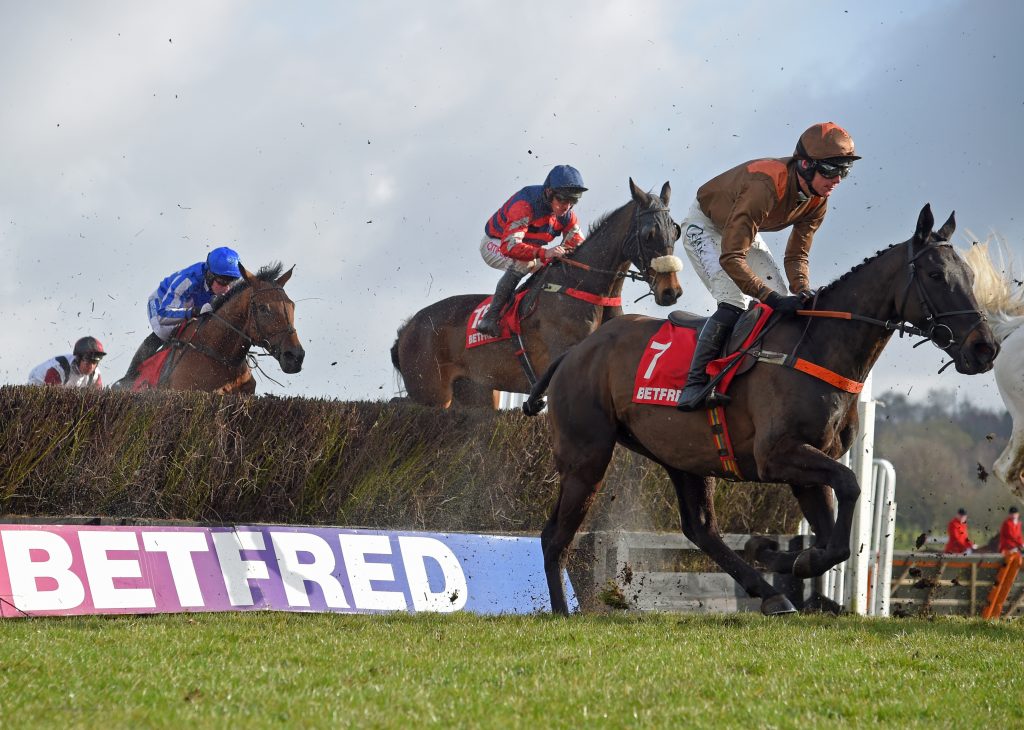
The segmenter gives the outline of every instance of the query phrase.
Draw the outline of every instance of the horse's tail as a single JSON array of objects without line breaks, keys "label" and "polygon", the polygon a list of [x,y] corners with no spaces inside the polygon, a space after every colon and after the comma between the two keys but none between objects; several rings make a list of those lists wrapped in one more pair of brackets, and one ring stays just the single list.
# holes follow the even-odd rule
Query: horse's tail
[{"label": "horse's tail", "polygon": [[543,411],[546,406],[546,400],[543,396],[556,370],[569,351],[566,351],[557,357],[549,366],[542,376],[533,386],[527,399],[523,404],[522,408],[524,413],[528,416],[534,416]]},{"label": "horse's tail", "polygon": [[407,325],[403,324],[398,330],[395,341],[390,350],[391,360],[394,368],[400,373],[401,373],[399,354],[399,345],[402,333]]}]

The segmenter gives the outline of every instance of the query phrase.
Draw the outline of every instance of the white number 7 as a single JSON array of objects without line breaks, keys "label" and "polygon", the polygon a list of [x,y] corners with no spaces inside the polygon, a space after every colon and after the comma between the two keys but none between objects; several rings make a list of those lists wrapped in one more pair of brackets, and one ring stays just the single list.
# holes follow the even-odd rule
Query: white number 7
[{"label": "white number 7", "polygon": [[650,348],[658,351],[652,359],[643,377],[646,381],[650,379],[659,359],[671,346],[671,341],[666,343],[650,342]]}]

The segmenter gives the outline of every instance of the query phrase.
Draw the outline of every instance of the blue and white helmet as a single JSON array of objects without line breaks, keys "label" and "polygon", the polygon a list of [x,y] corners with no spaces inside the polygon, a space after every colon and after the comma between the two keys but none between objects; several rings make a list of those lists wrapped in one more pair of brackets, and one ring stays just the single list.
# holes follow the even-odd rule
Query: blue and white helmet
[{"label": "blue and white helmet", "polygon": [[550,189],[561,196],[571,199],[575,202],[579,200],[582,195],[587,189],[584,185],[581,173],[575,168],[569,165],[556,165],[549,173],[544,182],[544,189]]},{"label": "blue and white helmet", "polygon": [[228,247],[218,247],[209,253],[206,260],[206,267],[214,276],[229,276],[233,278],[241,278],[241,273],[239,267],[239,256],[237,252]]}]

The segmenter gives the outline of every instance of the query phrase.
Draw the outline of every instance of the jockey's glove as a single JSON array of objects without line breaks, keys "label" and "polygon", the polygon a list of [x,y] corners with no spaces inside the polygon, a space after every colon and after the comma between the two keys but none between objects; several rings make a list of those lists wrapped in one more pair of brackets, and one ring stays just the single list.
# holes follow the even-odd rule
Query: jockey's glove
[{"label": "jockey's glove", "polygon": [[776,292],[772,292],[765,298],[764,302],[774,310],[782,314],[791,315],[803,307],[805,301],[800,295],[783,296]]}]

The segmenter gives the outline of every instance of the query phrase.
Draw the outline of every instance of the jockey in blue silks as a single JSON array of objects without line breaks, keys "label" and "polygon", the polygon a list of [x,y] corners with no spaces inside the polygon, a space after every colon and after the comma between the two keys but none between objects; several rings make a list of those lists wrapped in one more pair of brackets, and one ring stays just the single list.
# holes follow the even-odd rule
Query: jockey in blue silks
[{"label": "jockey in blue silks", "polygon": [[229,247],[219,247],[210,252],[205,261],[198,262],[165,278],[150,296],[148,302],[148,315],[153,332],[147,336],[136,352],[125,375],[116,385],[130,387],[138,376],[139,366],[147,359],[157,352],[167,339],[184,323],[194,317],[212,310],[210,303],[213,297],[225,294],[241,276],[238,253]]}]

